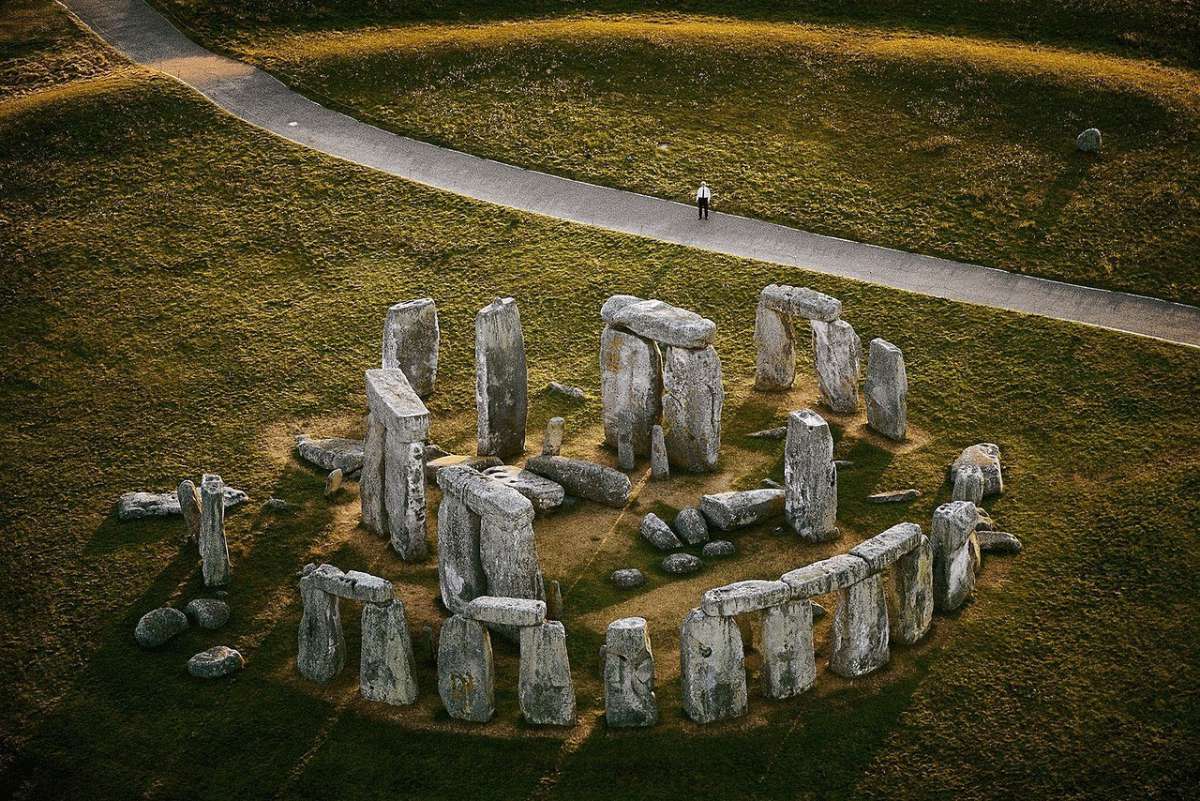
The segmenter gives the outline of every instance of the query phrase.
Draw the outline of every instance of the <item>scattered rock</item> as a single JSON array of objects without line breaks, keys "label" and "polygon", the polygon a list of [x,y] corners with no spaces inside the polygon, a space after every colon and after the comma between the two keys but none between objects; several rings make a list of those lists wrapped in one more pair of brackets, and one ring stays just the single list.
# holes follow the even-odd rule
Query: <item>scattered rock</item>
[{"label": "scattered rock", "polygon": [[912,501],[920,497],[922,493],[918,489],[912,488],[907,489],[888,491],[873,494],[868,496],[866,500],[871,503],[881,504],[890,503],[900,503]]},{"label": "scattered rock", "polygon": [[297,452],[302,459],[327,471],[339,469],[345,474],[362,469],[364,445],[362,440],[339,438],[312,439],[306,434],[299,434],[295,439]]},{"label": "scattered rock", "polygon": [[988,530],[980,531],[977,527],[976,536],[980,550],[985,553],[1006,554],[1019,554],[1022,550],[1022,543],[1016,536],[1007,532]]},{"label": "scattered rock", "polygon": [[785,439],[787,432],[787,425],[778,427],[756,431],[748,434],[748,438],[775,440],[781,440]]},{"label": "scattered rock", "polygon": [[450,453],[434,443],[426,443],[424,447],[424,458],[425,462],[451,455]]},{"label": "scattered rock", "polygon": [[701,569],[703,564],[700,558],[690,554],[684,553],[675,553],[664,558],[661,565],[663,570],[668,573],[674,575],[684,575],[694,573]]},{"label": "scattered rock", "polygon": [[134,634],[135,639],[140,646],[147,649],[159,647],[175,636],[188,628],[188,620],[186,615],[180,610],[170,607],[163,607],[151,611],[142,616],[136,626]]},{"label": "scattered rock", "polygon": [[674,529],[683,540],[689,545],[696,545],[706,542],[709,537],[708,525],[704,516],[697,507],[686,507],[677,514],[674,521]]},{"label": "scattered rock", "polygon": [[983,509],[977,509],[979,519],[976,525],[976,531],[996,531],[998,528],[993,518]]},{"label": "scattered rock", "polygon": [[640,527],[641,536],[660,550],[667,551],[682,547],[682,544],[668,525],[656,515],[652,513],[648,513],[643,517]]},{"label": "scattered rock", "polygon": [[[118,519],[123,521],[183,514],[178,499],[177,491],[159,493],[141,492],[131,492],[123,494],[118,501],[117,510]],[[248,498],[245,492],[229,487],[224,487],[223,505],[227,509],[245,502]]]},{"label": "scattered rock", "polygon": [[705,558],[716,558],[733,556],[736,552],[736,547],[733,542],[726,540],[715,540],[705,544],[702,550],[702,556]]},{"label": "scattered rock", "polygon": [[272,497],[263,503],[261,508],[264,512],[284,514],[290,514],[296,509],[290,502],[276,497]]},{"label": "scattered rock", "polygon": [[631,589],[644,585],[646,580],[644,575],[641,570],[634,568],[626,568],[614,571],[610,577],[610,581],[616,586],[623,589]]},{"label": "scattered rock", "polygon": [[560,454],[563,440],[565,426],[565,422],[564,418],[555,416],[549,419],[546,425],[543,438],[542,454],[554,456]]},{"label": "scattered rock", "polygon": [[551,381],[546,388],[547,393],[557,395],[573,401],[580,402],[586,400],[586,394],[582,388],[557,382]]},{"label": "scattered rock", "polygon": [[1092,153],[1100,151],[1102,144],[1102,135],[1100,130],[1093,127],[1083,131],[1076,137],[1076,147],[1078,151]]},{"label": "scattered rock", "polygon": [[225,677],[231,675],[244,667],[245,661],[241,654],[236,650],[226,646],[217,646],[196,654],[189,659],[187,663],[188,672],[194,677],[208,679]]},{"label": "scattered rock", "polygon": [[324,494],[326,498],[331,497],[339,491],[343,482],[343,471],[340,469],[333,469],[327,476],[324,489]]},{"label": "scattered rock", "polygon": [[559,581],[555,580],[548,581],[546,596],[546,601],[547,607],[546,616],[548,620],[562,620],[564,613],[563,599]]},{"label": "scattered rock", "polygon": [[189,602],[184,609],[186,616],[194,623],[202,628],[212,630],[219,629],[228,622],[230,615],[230,610],[227,603],[220,600],[204,598],[197,598]]}]

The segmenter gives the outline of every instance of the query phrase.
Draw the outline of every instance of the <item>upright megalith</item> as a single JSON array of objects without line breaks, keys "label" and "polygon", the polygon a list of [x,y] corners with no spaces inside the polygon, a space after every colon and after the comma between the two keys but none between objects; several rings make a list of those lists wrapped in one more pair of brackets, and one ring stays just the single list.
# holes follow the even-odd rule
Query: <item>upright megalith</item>
[{"label": "upright megalith", "polygon": [[406,561],[420,561],[428,555],[424,474],[424,455],[429,426],[429,413],[409,383],[402,369],[381,369],[366,370],[365,379],[369,411],[360,490],[363,524],[371,530],[389,537],[394,550]]},{"label": "upright megalith", "polygon": [[341,622],[338,596],[327,592],[321,572],[336,571],[332,566],[324,565],[308,572],[300,579],[299,587],[303,604],[303,615],[299,625],[297,667],[303,677],[319,683],[325,683],[333,679],[343,668],[345,661],[345,641]]},{"label": "upright megalith", "polygon": [[933,554],[930,540],[922,535],[917,546],[898,560],[895,567],[896,611],[895,618],[891,625],[891,638],[902,644],[913,644],[923,638],[930,628],[934,607],[933,576]]},{"label": "upright megalith", "polygon": [[840,591],[838,604],[834,616],[829,666],[831,671],[843,677],[851,678],[865,675],[885,665],[889,658],[889,625],[882,573],[876,572],[866,576],[861,580]]},{"label": "upright megalith", "polygon": [[200,490],[200,521],[198,539],[198,544],[202,565],[203,580],[206,587],[222,587],[229,584],[231,577],[231,568],[224,526],[224,502],[225,486],[220,476],[213,474],[205,474],[202,479]]},{"label": "upright megalith", "polygon": [[660,350],[656,342],[607,326],[601,334],[600,363],[602,416],[606,444],[617,449],[622,432],[627,432],[635,453],[645,455],[650,452],[652,427],[659,423],[662,412],[662,362]]},{"label": "upright megalith", "polygon": [[658,710],[655,692],[655,664],[646,619],[638,617],[629,617],[614,621],[607,627],[604,651],[604,693],[606,722],[611,727],[644,727],[656,725],[658,718]]},{"label": "upright megalith", "polygon": [[365,603],[362,614],[362,648],[360,668],[360,692],[363,698],[395,705],[407,705],[415,702],[418,692],[415,676],[415,664],[412,645],[403,603],[399,598],[381,603]]},{"label": "upright megalith", "polygon": [[447,713],[453,718],[473,722],[486,723],[494,715],[494,663],[490,637],[484,625],[456,614],[445,621],[440,631],[437,664],[439,694]]},{"label": "upright megalith", "polygon": [[797,318],[830,324],[840,318],[841,302],[827,295],[805,288],[772,284],[762,290],[757,308],[754,339],[757,351],[755,388],[762,391],[782,391],[791,388],[795,375],[795,333],[793,320]]},{"label": "upright megalith", "polygon": [[978,516],[977,506],[969,501],[953,501],[938,507],[934,512],[930,539],[933,556],[933,588],[935,609],[945,612],[952,611],[960,607],[974,589],[975,575],[975,561],[973,555],[973,542]]},{"label": "upright megalith", "polygon": [[[444,492],[438,510],[438,569],[440,593],[443,605],[453,613],[461,614],[467,603],[487,591],[487,579],[483,569],[480,554],[480,535],[481,519],[460,500],[448,492]],[[447,470],[468,468],[448,468],[439,472],[439,476]]]},{"label": "upright megalith", "polygon": [[736,620],[732,618],[712,616],[699,609],[694,609],[684,618],[680,635],[681,677],[684,711],[696,723],[707,723],[739,716],[746,712],[748,700],[742,638]]},{"label": "upright megalith", "polygon": [[560,454],[563,442],[565,423],[564,417],[555,416],[548,420],[544,431],[542,453],[544,455],[556,456]]},{"label": "upright megalith", "polygon": [[715,469],[720,452],[721,436],[721,419],[724,397],[720,359],[711,345],[702,349],[666,347],[663,357],[663,425],[670,464],[688,472],[707,472]]},{"label": "upright megalith", "polygon": [[870,341],[866,381],[864,386],[868,427],[892,440],[903,441],[907,434],[907,392],[908,388],[905,361],[900,348],[880,338],[876,338]]},{"label": "upright megalith", "polygon": [[818,378],[819,393],[822,402],[831,410],[840,414],[852,414],[858,411],[861,343],[851,324],[841,319],[830,322],[811,321],[814,362]]},{"label": "upright megalith", "polygon": [[433,392],[436,380],[440,334],[436,305],[431,298],[426,297],[395,304],[388,309],[383,334],[381,367],[385,369],[401,369],[415,392],[422,399],[428,398]]},{"label": "upright megalith", "polygon": [[812,603],[807,600],[784,601],[763,611],[760,650],[763,656],[761,679],[763,696],[775,699],[787,698],[802,693],[815,683],[816,671],[812,624]]},{"label": "upright megalith", "polygon": [[789,524],[805,541],[820,542],[836,539],[837,487],[837,471],[833,463],[833,440],[828,424],[814,411],[807,409],[792,412],[789,417],[785,451],[785,511]]},{"label": "upright megalith", "polygon": [[186,479],[178,485],[176,495],[186,527],[185,542],[198,542],[202,515],[202,501],[199,489],[190,479]]},{"label": "upright megalith", "polygon": [[475,321],[477,436],[478,455],[492,455],[504,458],[524,452],[528,406],[528,386],[525,347],[517,302],[510,297],[495,301],[478,312]]},{"label": "upright megalith", "polygon": [[659,425],[652,426],[650,455],[651,467],[651,477],[655,480],[664,480],[670,477],[669,457],[667,450],[664,429]]},{"label": "upright megalith", "polygon": [[976,464],[967,464],[960,467],[955,473],[952,489],[951,500],[956,501],[969,501],[974,504],[981,504],[984,493],[984,481],[983,472],[980,466]]},{"label": "upright megalith", "polygon": [[566,643],[566,632],[561,622],[550,621],[520,629],[520,655],[518,689],[519,707],[526,722],[537,725],[572,725],[576,718],[576,700],[571,675]]}]

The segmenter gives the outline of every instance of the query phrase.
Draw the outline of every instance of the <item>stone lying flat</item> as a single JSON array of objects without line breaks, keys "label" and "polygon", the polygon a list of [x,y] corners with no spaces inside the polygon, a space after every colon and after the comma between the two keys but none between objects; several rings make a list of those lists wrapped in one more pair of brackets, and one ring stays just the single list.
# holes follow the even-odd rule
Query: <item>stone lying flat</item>
[{"label": "stone lying flat", "polygon": [[345,474],[360,470],[363,464],[364,442],[360,440],[344,438],[330,438],[314,439],[305,434],[299,434],[295,439],[297,452],[302,459],[327,471],[339,469]]},{"label": "stone lying flat", "polygon": [[472,512],[482,517],[493,517],[497,519],[507,519],[515,522],[533,520],[535,509],[529,499],[512,487],[488,477],[474,469],[462,466],[450,466],[437,471],[437,482],[443,493],[449,494],[462,502]]},{"label": "stone lying flat", "polygon": [[791,599],[805,599],[843,589],[865,579],[870,571],[868,564],[862,558],[849,554],[840,554],[833,557],[810,564],[784,574],[780,579],[789,587]]},{"label": "stone lying flat", "polygon": [[630,478],[619,471],[591,462],[559,456],[534,456],[527,460],[526,469],[562,485],[569,494],[616,508],[622,507],[628,502],[631,489]]},{"label": "stone lying flat", "polygon": [[485,469],[482,474],[517,491],[531,502],[536,513],[547,513],[560,507],[565,497],[565,490],[561,485],[527,470],[512,465],[500,465]]},{"label": "stone lying flat", "polygon": [[547,386],[546,391],[550,394],[557,395],[573,401],[582,401],[586,399],[586,394],[583,389],[577,386],[563,384],[552,380]]},{"label": "stone lying flat", "polygon": [[976,465],[980,468],[983,478],[983,493],[985,497],[1003,493],[1003,481],[999,447],[992,443],[978,443],[964,449],[951,465],[949,473],[949,478],[952,486],[955,482],[960,468],[969,465]]},{"label": "stone lying flat", "polygon": [[426,461],[424,470],[426,479],[430,484],[436,484],[436,477],[439,471],[447,467],[460,466],[468,467],[480,472],[492,467],[502,465],[503,461],[499,458],[494,456],[446,455]]},{"label": "stone lying flat", "polygon": [[391,601],[394,596],[393,584],[389,581],[373,575],[353,570],[345,573],[330,564],[323,564],[318,567],[306,566],[304,573],[321,590],[337,597],[365,602],[382,603]]},{"label": "stone lying flat", "polygon": [[775,440],[783,440],[787,434],[787,426],[782,426],[774,428],[761,430],[753,432],[747,435],[748,438]]},{"label": "stone lying flat", "polygon": [[703,348],[711,343],[716,327],[714,322],[695,313],[657,300],[643,300],[629,295],[617,295],[609,298],[602,308],[601,315],[606,323],[625,328],[638,335],[671,346],[687,348]]},{"label": "stone lying flat", "polygon": [[716,558],[733,556],[736,552],[736,547],[733,542],[726,540],[715,540],[705,544],[702,550],[702,556],[705,558]]},{"label": "stone lying flat", "polygon": [[205,598],[195,598],[185,606],[184,612],[188,619],[201,628],[211,630],[219,629],[229,621],[230,611],[228,604],[222,600]]},{"label": "stone lying flat", "polygon": [[656,515],[652,513],[648,513],[643,517],[640,527],[641,536],[660,550],[667,551],[682,547],[682,544],[668,525]]},{"label": "stone lying flat", "polygon": [[646,580],[644,574],[639,569],[633,568],[626,568],[614,571],[610,576],[610,581],[616,586],[623,589],[631,589],[644,585]]},{"label": "stone lying flat", "polygon": [[267,499],[262,505],[261,509],[265,512],[281,514],[289,514],[295,511],[295,506],[291,503],[283,499],[276,497],[272,497]]},{"label": "stone lying flat", "polygon": [[1081,152],[1087,152],[1092,153],[1100,151],[1102,144],[1102,134],[1100,130],[1093,127],[1083,131],[1076,137],[1076,149]]},{"label": "stone lying flat", "polygon": [[840,318],[841,308],[840,300],[808,288],[773,284],[764,288],[760,295],[760,301],[766,308],[784,315],[825,322],[831,322]]},{"label": "stone lying flat", "polygon": [[674,521],[674,529],[683,540],[690,545],[696,545],[706,542],[709,537],[708,525],[706,519],[697,507],[686,507],[677,514]]},{"label": "stone lying flat", "polygon": [[468,603],[463,614],[466,618],[487,624],[523,627],[540,625],[546,621],[546,606],[545,601],[493,596],[481,596]]},{"label": "stone lying flat", "polygon": [[889,491],[877,493],[870,495],[866,498],[867,502],[877,504],[909,502],[922,496],[920,490],[913,488]]},{"label": "stone lying flat", "polygon": [[860,543],[848,552],[864,560],[870,568],[871,572],[878,572],[890,566],[907,553],[918,547],[922,538],[921,526],[911,523],[900,523],[873,537]]},{"label": "stone lying flat", "polygon": [[433,392],[436,380],[440,334],[436,305],[431,298],[426,297],[395,304],[388,309],[382,341],[381,368],[402,369],[415,393],[422,398],[427,398]]},{"label": "stone lying flat", "polygon": [[367,401],[371,413],[384,427],[402,442],[420,442],[428,439],[429,413],[416,393],[401,369],[372,369],[365,371]]},{"label": "stone lying flat", "polygon": [[141,617],[135,628],[134,637],[139,646],[149,649],[159,647],[189,627],[188,619],[182,611],[169,607],[163,607],[150,611]]},{"label": "stone lying flat", "polygon": [[674,575],[684,575],[696,572],[701,569],[703,564],[700,558],[690,554],[684,553],[677,553],[666,556],[661,564],[662,568],[666,573]]},{"label": "stone lying flat", "polygon": [[980,550],[985,553],[1008,554],[1019,554],[1023,547],[1021,541],[1011,533],[992,530],[981,530],[976,529],[976,536]]},{"label": "stone lying flat", "polygon": [[195,677],[208,679],[228,676],[240,670],[245,665],[245,660],[237,650],[226,646],[217,646],[196,654],[188,660],[187,667],[189,674]]},{"label": "stone lying flat", "polygon": [[702,496],[700,509],[704,516],[712,527],[722,531],[727,531],[764,522],[784,512],[785,492],[780,489],[757,489],[744,491],[733,491]]},{"label": "stone lying flat", "polygon": [[[177,491],[160,493],[142,492],[131,492],[121,495],[117,505],[117,518],[123,521],[183,514],[178,498]],[[224,507],[227,509],[245,502],[248,498],[245,492],[225,486],[223,498]]]},{"label": "stone lying flat", "polygon": [[790,587],[781,581],[745,580],[709,590],[704,593],[701,608],[705,614],[716,616],[730,616],[764,609],[788,600]]}]

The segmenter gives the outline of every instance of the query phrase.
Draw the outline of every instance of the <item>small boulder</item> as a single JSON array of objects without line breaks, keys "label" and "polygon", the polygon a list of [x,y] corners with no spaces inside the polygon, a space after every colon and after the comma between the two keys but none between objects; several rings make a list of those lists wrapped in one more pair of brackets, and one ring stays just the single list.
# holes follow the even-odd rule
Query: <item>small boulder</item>
[{"label": "small boulder", "polygon": [[683,553],[677,553],[667,556],[662,563],[662,569],[666,572],[673,575],[684,575],[693,573],[699,570],[703,564],[700,558],[691,554]]},{"label": "small boulder", "polygon": [[824,617],[828,614],[826,608],[819,603],[810,600],[812,611],[812,616],[814,621]]},{"label": "small boulder", "polygon": [[631,589],[644,585],[646,580],[644,575],[641,570],[634,568],[627,568],[625,569],[619,569],[613,572],[610,577],[610,581],[616,586],[623,589]]},{"label": "small boulder", "polygon": [[140,646],[147,649],[159,647],[175,636],[188,628],[188,620],[186,615],[180,610],[170,607],[163,607],[151,611],[142,616],[136,626],[134,634],[135,639]]},{"label": "small boulder", "polygon": [[188,660],[187,665],[188,672],[194,677],[208,679],[225,677],[238,671],[244,666],[245,660],[238,651],[226,646],[217,646],[196,654]]},{"label": "small boulder", "polygon": [[272,497],[263,503],[262,508],[263,512],[282,514],[289,514],[294,511],[294,507],[290,502],[276,497]]},{"label": "small boulder", "polygon": [[733,556],[736,552],[736,547],[733,542],[726,540],[715,540],[705,544],[702,550],[702,556],[705,558],[717,558]]},{"label": "small boulder", "polygon": [[343,472],[340,468],[336,468],[327,475],[324,491],[325,497],[331,497],[339,491],[342,485],[343,479]]},{"label": "small boulder", "polygon": [[690,545],[696,545],[706,542],[709,537],[708,522],[697,507],[686,507],[677,514],[674,521],[674,529],[685,542]]},{"label": "small boulder", "polygon": [[641,536],[660,550],[667,551],[682,547],[682,544],[671,529],[663,520],[653,513],[648,513],[643,517],[640,528]]},{"label": "small boulder", "polygon": [[871,503],[881,504],[888,503],[899,503],[908,502],[916,499],[921,496],[920,490],[913,488],[908,489],[888,491],[873,494],[868,496],[866,500]]},{"label": "small boulder", "polygon": [[992,530],[981,531],[976,529],[976,537],[979,548],[983,553],[1004,554],[1019,554],[1023,547],[1021,541],[1011,533]]},{"label": "small boulder", "polygon": [[559,396],[569,400],[578,402],[586,400],[586,394],[582,388],[557,382],[550,381],[546,389],[546,393]]},{"label": "small boulder", "polygon": [[1076,149],[1081,152],[1094,153],[1100,151],[1102,144],[1102,135],[1100,130],[1094,127],[1082,131],[1076,138]]},{"label": "small boulder", "polygon": [[230,611],[228,604],[221,600],[205,598],[195,598],[187,604],[184,611],[188,619],[202,628],[212,630],[219,629],[229,621]]}]

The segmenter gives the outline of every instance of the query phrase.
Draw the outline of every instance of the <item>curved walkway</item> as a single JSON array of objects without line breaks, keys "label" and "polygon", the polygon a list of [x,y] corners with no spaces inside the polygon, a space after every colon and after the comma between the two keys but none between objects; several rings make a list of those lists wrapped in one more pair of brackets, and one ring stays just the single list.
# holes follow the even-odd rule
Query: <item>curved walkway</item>
[{"label": "curved walkway", "polygon": [[698,223],[692,206],[589,184],[488,160],[392,134],[310,101],[261,70],[206,50],[193,42],[142,0],[59,0],[97,34],[134,61],[173,76],[234,116],[293,142],[338,158],[463,196],[581,224],[705,250],[844,277],[931,296],[1093,325],[1200,348],[1200,308],[1131,294],[1097,289],[823,236],[746,217],[714,213],[708,223]]}]

